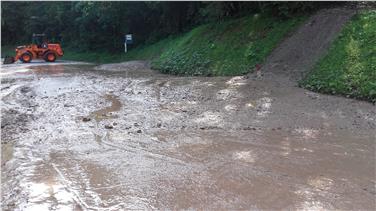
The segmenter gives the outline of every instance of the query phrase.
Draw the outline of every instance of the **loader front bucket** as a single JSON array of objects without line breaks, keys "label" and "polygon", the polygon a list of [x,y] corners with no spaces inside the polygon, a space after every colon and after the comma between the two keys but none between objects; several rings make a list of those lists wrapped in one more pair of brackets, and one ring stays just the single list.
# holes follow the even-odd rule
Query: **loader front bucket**
[{"label": "loader front bucket", "polygon": [[3,63],[4,64],[11,64],[15,62],[15,58],[10,56],[5,56]]}]

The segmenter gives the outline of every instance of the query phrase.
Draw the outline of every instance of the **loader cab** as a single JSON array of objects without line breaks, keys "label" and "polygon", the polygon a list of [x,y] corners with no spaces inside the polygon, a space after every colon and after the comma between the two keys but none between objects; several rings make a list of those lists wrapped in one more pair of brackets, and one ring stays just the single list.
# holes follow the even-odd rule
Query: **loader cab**
[{"label": "loader cab", "polygon": [[32,44],[34,44],[38,46],[38,48],[48,48],[48,44],[45,34],[33,34],[32,39]]}]

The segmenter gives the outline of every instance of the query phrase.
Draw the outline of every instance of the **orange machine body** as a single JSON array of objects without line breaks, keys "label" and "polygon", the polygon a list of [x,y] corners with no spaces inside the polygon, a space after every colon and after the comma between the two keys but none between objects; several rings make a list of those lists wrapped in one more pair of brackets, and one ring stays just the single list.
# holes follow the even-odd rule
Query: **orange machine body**
[{"label": "orange machine body", "polygon": [[14,57],[14,61],[16,61],[20,59],[22,62],[27,63],[31,61],[33,59],[43,59],[48,62],[53,62],[55,61],[57,57],[59,57],[63,56],[63,51],[60,45],[61,44],[54,44],[44,43],[40,46],[36,45],[37,44],[32,44],[25,46],[19,46],[15,49],[16,53],[16,56]]}]

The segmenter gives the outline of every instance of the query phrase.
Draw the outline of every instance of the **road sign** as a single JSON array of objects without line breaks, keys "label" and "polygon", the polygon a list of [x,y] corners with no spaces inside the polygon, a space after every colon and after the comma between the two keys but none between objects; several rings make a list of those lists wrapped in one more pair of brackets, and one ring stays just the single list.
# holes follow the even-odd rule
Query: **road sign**
[{"label": "road sign", "polygon": [[133,39],[132,34],[128,34],[126,35],[125,36],[125,43],[128,44],[133,44]]},{"label": "road sign", "polygon": [[127,44],[133,44],[133,39],[132,34],[126,34],[125,37],[124,46],[125,50],[125,54],[127,51]]}]

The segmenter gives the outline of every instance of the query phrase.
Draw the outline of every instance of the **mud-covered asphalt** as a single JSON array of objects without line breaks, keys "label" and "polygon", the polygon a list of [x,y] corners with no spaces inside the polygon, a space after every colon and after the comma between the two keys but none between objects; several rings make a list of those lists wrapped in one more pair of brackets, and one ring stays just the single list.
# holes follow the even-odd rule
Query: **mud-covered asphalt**
[{"label": "mud-covered asphalt", "polygon": [[250,209],[350,209],[373,210],[375,206],[376,185],[375,170],[376,109],[372,104],[356,100],[313,93],[297,87],[294,83],[280,75],[229,77],[174,77],[153,72],[145,62],[132,62],[96,67],[89,65],[59,63],[47,66],[15,64],[1,66],[2,206],[3,210],[85,210],[180,209],[227,210]]}]

